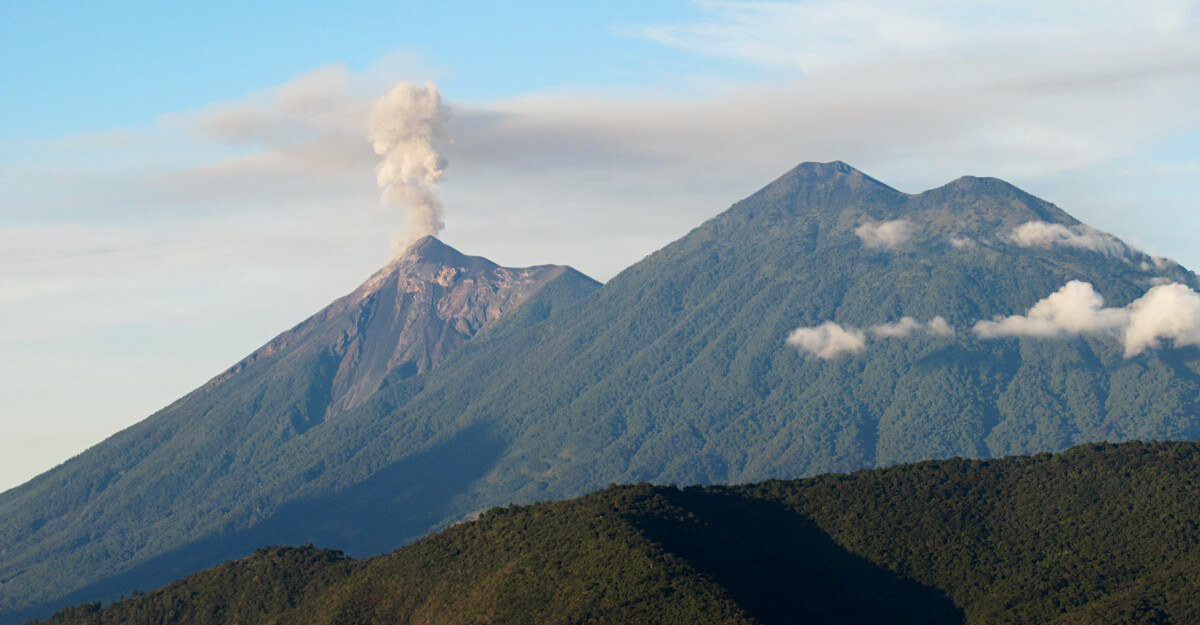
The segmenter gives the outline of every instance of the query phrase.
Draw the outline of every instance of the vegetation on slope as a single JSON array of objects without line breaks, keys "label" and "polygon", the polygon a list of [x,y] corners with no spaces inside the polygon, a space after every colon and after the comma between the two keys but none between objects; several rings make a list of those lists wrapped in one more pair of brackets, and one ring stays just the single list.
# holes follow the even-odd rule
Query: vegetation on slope
[{"label": "vegetation on slope", "polygon": [[[1167,348],[1128,358],[1111,337],[980,340],[968,331],[973,321],[1022,312],[1070,280],[1087,280],[1114,306],[1125,305],[1163,278],[1200,287],[1195,276],[1176,266],[1158,266],[1076,247],[1021,247],[1008,240],[1013,228],[1032,220],[1077,227],[1064,211],[996,179],[965,178],[917,195],[898,192],[840,163],[807,163],[599,287],[576,273],[565,273],[423,375],[391,377],[378,392],[336,418],[312,421],[308,407],[333,372],[318,350],[300,367],[268,360],[202,401],[186,400],[24,487],[0,495],[0,623],[52,612],[56,605],[118,595],[133,587],[146,588],[269,544],[314,542],[360,556],[380,553],[492,506],[574,496],[613,482],[737,483],[956,456],[981,458],[1054,450],[1096,440],[1193,439],[1200,435],[1200,348]],[[826,361],[802,354],[783,343],[790,330],[830,320],[863,329],[908,315],[922,321],[941,315],[959,330],[955,337],[923,334],[872,343],[866,351]],[[913,223],[913,237],[895,249],[866,248],[854,232],[860,224],[898,219]],[[974,246],[955,247],[951,238],[970,239]]]},{"label": "vegetation on slope", "polygon": [[[676,488],[641,485],[612,487],[575,500],[495,509],[477,521],[461,524],[384,556],[352,562],[313,548],[270,549],[101,610],[92,605],[63,611],[49,621],[56,624],[157,623],[362,623],[383,622],[462,623],[1074,623],[1195,623],[1200,615],[1200,444],[1160,442],[1081,446],[1060,454],[990,460],[943,460],[805,479],[734,486]],[[253,570],[253,588],[242,585]]]}]

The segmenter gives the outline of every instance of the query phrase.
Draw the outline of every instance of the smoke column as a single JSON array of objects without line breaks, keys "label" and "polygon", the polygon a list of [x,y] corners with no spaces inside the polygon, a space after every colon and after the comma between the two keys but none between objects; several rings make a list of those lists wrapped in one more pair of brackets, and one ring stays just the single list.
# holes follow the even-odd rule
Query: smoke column
[{"label": "smoke column", "polygon": [[375,102],[370,115],[368,138],[373,143],[374,151],[384,159],[376,167],[378,185],[382,191],[382,203],[400,206],[405,213],[405,238],[396,242],[400,248],[425,235],[436,235],[445,227],[442,220],[443,206],[439,196],[439,186],[447,163],[436,151],[434,144],[450,114],[449,108],[443,105],[436,84],[427,81],[422,87],[409,82],[400,82],[388,93]]}]

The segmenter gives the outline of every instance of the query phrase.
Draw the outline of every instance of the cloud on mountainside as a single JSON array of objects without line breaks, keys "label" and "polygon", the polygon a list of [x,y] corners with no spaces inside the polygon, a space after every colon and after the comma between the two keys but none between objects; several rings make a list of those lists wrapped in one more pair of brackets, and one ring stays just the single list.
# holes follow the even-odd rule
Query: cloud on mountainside
[{"label": "cloud on mountainside", "polygon": [[860,239],[867,248],[876,248],[895,249],[910,239],[915,228],[914,224],[906,220],[900,219],[888,221],[864,223],[855,230],[855,233]]},{"label": "cloud on mountainside", "polygon": [[802,351],[813,354],[822,359],[831,359],[843,353],[855,353],[863,351],[866,346],[866,336],[863,331],[852,328],[846,328],[832,321],[827,321],[815,327],[801,327],[791,332],[786,339],[786,344],[797,348]]},{"label": "cloud on mountainside", "polygon": [[955,334],[954,330],[942,316],[936,316],[927,323],[920,323],[907,315],[896,321],[873,326],[864,331],[858,328],[846,327],[831,321],[827,321],[817,326],[797,328],[791,332],[785,340],[786,344],[823,359],[831,359],[845,353],[855,353],[863,351],[867,345],[868,338],[884,339],[889,338],[903,338],[919,331],[940,336],[951,336]]},{"label": "cloud on mountainside", "polygon": [[[976,322],[972,329],[975,336],[985,340],[1014,337],[1059,338],[1083,335],[1111,335],[1121,341],[1126,359],[1171,342],[1175,346],[1200,345],[1200,294],[1181,283],[1156,284],[1141,297],[1124,307],[1104,307],[1104,299],[1089,282],[1074,280],[1035,304],[1023,315],[1014,315]],[[831,359],[843,354],[863,352],[871,340],[903,338],[919,332],[940,336],[954,336],[956,331],[939,315],[924,324],[904,315],[900,320],[873,326],[865,330],[827,321],[816,326],[796,328],[786,337],[786,344],[823,359]]]},{"label": "cloud on mountainside", "polygon": [[1013,336],[1023,336],[1047,338],[1068,336],[1076,334],[1109,332],[1117,330],[1127,322],[1127,314],[1121,309],[1103,309],[1104,298],[1095,291],[1090,283],[1073,280],[1056,292],[1039,301],[1024,315],[1015,315],[990,321],[978,321],[973,328],[975,335],[985,339]]},{"label": "cloud on mountainside", "polygon": [[1133,357],[1170,339],[1175,346],[1200,345],[1200,294],[1180,283],[1154,285],[1142,297],[1122,308],[1105,308],[1103,298],[1090,283],[1075,280],[1038,302],[1024,315],[1015,315],[976,323],[972,329],[978,338],[1027,337],[1055,338],[1089,334],[1108,334],[1121,337],[1125,357]]},{"label": "cloud on mountainside", "polygon": [[884,338],[901,338],[906,337],[916,332],[923,331],[933,335],[950,336],[955,334],[954,330],[942,316],[936,316],[927,323],[923,324],[905,315],[899,321],[872,326],[868,331],[874,336]]},{"label": "cloud on mountainside", "polygon": [[1089,250],[1116,258],[1124,258],[1134,250],[1112,235],[1098,231],[1082,224],[1070,227],[1061,224],[1038,221],[1029,221],[1015,228],[1008,239],[1021,247],[1040,247],[1047,248],[1059,245]]}]

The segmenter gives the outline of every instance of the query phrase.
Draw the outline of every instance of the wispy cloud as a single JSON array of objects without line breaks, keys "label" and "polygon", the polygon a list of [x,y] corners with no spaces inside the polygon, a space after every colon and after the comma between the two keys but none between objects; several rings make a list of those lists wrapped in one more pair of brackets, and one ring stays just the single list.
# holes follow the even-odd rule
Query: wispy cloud
[{"label": "wispy cloud", "polygon": [[867,248],[873,248],[896,249],[910,239],[916,226],[910,222],[903,219],[880,222],[867,222],[855,229],[855,233]]},{"label": "wispy cloud", "polygon": [[1038,221],[1029,221],[1015,228],[1008,237],[1010,241],[1024,247],[1044,247],[1063,246],[1089,250],[1102,254],[1118,258],[1124,258],[1135,251],[1112,235],[1098,231],[1082,224],[1069,227],[1061,224]]},{"label": "wispy cloud", "polygon": [[[691,22],[653,26],[635,30],[638,35],[698,55],[731,59],[762,65],[810,72],[860,61],[903,56],[937,56],[951,49],[962,54],[965,62],[1003,50],[1016,60],[1035,58],[1049,49],[1073,49],[1079,54],[1117,48],[1148,48],[1169,59],[1168,50],[1187,43],[1196,26],[1196,4],[1185,0],[1114,1],[1098,4],[1081,0],[1068,0],[1050,5],[1030,0],[987,1],[973,4],[969,10],[951,0],[926,0],[904,3],[863,0],[817,0],[806,2],[728,1],[711,0],[697,3],[710,18]],[[1012,45],[1014,40],[1027,43],[1022,49]],[[1174,53],[1186,56],[1186,50],[1174,49]]]},{"label": "wispy cloud", "polygon": [[918,332],[924,332],[930,334],[942,336],[952,336],[956,333],[952,326],[941,316],[936,316],[926,323],[921,323],[911,317],[905,316],[897,321],[873,326],[868,331],[874,336],[884,338],[902,338]]}]

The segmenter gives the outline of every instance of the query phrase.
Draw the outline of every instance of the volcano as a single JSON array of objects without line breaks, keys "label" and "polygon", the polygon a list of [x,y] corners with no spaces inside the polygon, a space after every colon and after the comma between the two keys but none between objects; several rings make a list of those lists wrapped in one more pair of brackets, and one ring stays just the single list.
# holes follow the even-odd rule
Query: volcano
[{"label": "volcano", "polygon": [[[0,606],[8,620],[47,613],[51,608],[154,586],[268,544],[315,544],[359,556],[382,552],[497,505],[570,497],[616,482],[738,483],[957,456],[979,458],[1058,450],[1083,442],[1200,437],[1200,348],[1168,341],[1131,357],[1113,334],[982,337],[971,330],[979,321],[1025,313],[1070,282],[1086,282],[1112,307],[1124,307],[1164,282],[1200,288],[1196,274],[1087,227],[1061,209],[998,179],[967,176],[919,194],[902,193],[841,162],[803,164],[601,285],[566,267],[503,269],[427,238],[356,290],[177,403],[23,486],[0,495]],[[827,324],[892,333],[827,359],[788,342],[795,330]],[[940,330],[906,332],[911,322]]]}]

